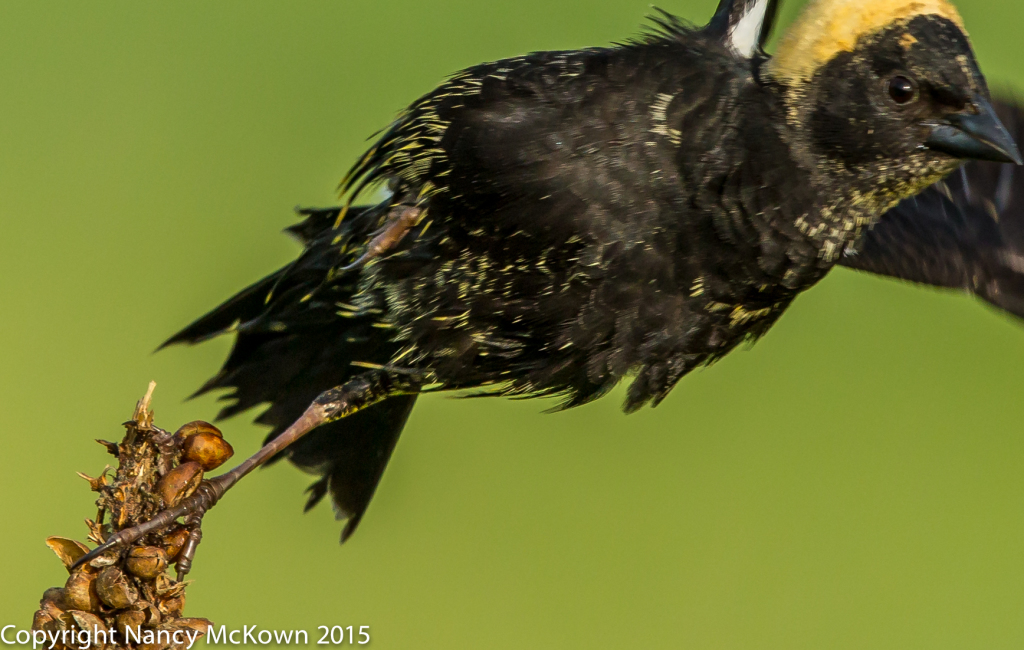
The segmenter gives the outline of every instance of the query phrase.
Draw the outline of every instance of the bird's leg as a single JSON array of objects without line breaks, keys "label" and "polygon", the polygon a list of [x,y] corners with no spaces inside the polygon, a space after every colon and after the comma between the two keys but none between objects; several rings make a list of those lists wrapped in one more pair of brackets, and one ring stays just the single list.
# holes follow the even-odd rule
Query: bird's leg
[{"label": "bird's leg", "polygon": [[190,517],[187,525],[189,532],[188,538],[179,552],[179,554],[176,564],[177,579],[180,583],[191,569],[192,563],[195,553],[202,538],[201,522],[202,516],[196,519]]},{"label": "bird's leg", "polygon": [[186,518],[190,529],[189,538],[181,552],[181,558],[177,565],[179,580],[190,570],[193,557],[201,537],[200,524],[205,513],[216,504],[226,491],[254,469],[284,450],[291,444],[318,426],[344,417],[393,395],[417,389],[417,385],[411,377],[393,373],[383,369],[374,369],[358,375],[342,385],[323,392],[292,425],[249,458],[231,470],[215,478],[203,481],[192,495],[182,500],[178,505],[164,510],[148,521],[113,534],[102,544],[78,560],[72,568],[88,562],[113,548],[129,546],[146,535],[166,527],[182,516]]},{"label": "bird's leg", "polygon": [[371,260],[386,252],[398,244],[408,231],[416,225],[422,217],[424,212],[423,208],[410,205],[400,205],[391,209],[388,215],[387,222],[367,245],[366,250],[357,260],[342,269],[344,271],[358,269]]},{"label": "bird's leg", "polygon": [[157,464],[159,476],[164,476],[171,470],[173,461],[180,449],[180,442],[173,434],[153,426],[153,430],[150,435],[150,439],[159,453]]}]

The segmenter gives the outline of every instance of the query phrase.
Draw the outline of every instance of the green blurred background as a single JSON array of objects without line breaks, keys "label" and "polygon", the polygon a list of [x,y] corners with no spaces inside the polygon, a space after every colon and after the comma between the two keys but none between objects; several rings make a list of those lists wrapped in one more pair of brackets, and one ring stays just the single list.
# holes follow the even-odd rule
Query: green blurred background
[{"label": "green blurred background", "polygon": [[[761,343],[683,381],[661,407],[626,418],[617,411],[622,393],[570,412],[544,416],[544,403],[426,397],[418,406],[360,530],[343,549],[328,506],[302,515],[303,490],[312,479],[285,464],[252,476],[208,517],[187,610],[230,626],[315,629],[319,625],[370,625],[374,648],[1020,648],[1024,641],[1024,326],[969,299],[839,270],[802,298]],[[0,3],[0,493],[2,497],[0,623],[27,626],[40,593],[66,576],[42,540],[55,534],[83,537],[93,498],[75,471],[98,473],[109,459],[92,438],[114,438],[150,379],[155,379],[157,422],[167,427],[216,414],[215,399],[182,400],[217,369],[231,341],[150,354],[160,341],[231,293],[291,259],[298,247],[278,231],[293,223],[292,206],[332,204],[337,181],[373,132],[447,73],[477,62],[535,50],[605,44],[635,34],[649,6],[642,0],[197,2],[33,2]],[[1020,2],[963,0],[959,4],[993,86],[1024,89]],[[240,456],[253,452],[264,434],[245,415],[223,425]],[[715,0],[666,0],[663,7],[699,23],[711,14]],[[789,2],[782,17],[788,21],[801,3]]]}]

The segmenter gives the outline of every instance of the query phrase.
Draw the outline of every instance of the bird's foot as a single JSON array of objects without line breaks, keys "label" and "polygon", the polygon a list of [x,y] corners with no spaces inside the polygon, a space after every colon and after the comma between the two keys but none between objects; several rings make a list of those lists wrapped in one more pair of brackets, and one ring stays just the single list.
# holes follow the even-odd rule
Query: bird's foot
[{"label": "bird's foot", "polygon": [[189,536],[178,555],[176,564],[177,578],[180,582],[191,569],[196,550],[202,538],[201,523],[207,511],[217,503],[226,491],[240,479],[242,474],[236,472],[244,467],[244,463],[233,470],[215,478],[202,481],[193,494],[174,506],[164,510],[145,522],[113,534],[100,545],[76,561],[72,569],[91,561],[111,550],[127,548],[145,536],[169,527],[178,519],[182,518],[189,532]]},{"label": "bird's foot", "polygon": [[412,228],[420,222],[425,212],[423,208],[412,205],[400,205],[391,209],[388,216],[387,222],[375,235],[367,245],[363,254],[355,261],[340,270],[348,271],[360,268],[373,259],[385,253],[397,245]]}]

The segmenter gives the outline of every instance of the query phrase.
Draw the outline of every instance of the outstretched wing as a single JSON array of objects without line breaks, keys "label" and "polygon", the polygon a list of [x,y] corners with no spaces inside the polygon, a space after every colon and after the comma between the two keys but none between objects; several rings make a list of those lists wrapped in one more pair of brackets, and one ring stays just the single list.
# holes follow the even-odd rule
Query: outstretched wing
[{"label": "outstretched wing", "polygon": [[[974,160],[914,198],[905,200],[889,212],[847,252],[839,263],[844,266],[925,284],[956,289],[977,295],[994,305],[1024,318],[1024,167]],[[1013,102],[996,102],[999,117],[1019,143],[1024,137],[1024,108]]]}]

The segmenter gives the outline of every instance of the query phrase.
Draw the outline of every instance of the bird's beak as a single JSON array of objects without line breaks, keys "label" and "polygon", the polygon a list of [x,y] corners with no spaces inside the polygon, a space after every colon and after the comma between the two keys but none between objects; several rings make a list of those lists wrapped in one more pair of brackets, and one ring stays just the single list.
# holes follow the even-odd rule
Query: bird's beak
[{"label": "bird's beak", "polygon": [[989,101],[979,95],[973,98],[972,103],[976,110],[977,114],[957,113],[949,115],[945,120],[931,125],[931,132],[925,144],[928,148],[946,153],[958,158],[986,160],[1020,165],[1024,164],[1021,154],[1013,138],[999,119]]}]

